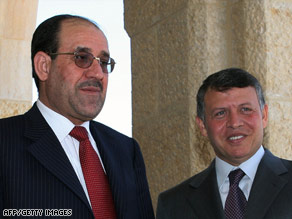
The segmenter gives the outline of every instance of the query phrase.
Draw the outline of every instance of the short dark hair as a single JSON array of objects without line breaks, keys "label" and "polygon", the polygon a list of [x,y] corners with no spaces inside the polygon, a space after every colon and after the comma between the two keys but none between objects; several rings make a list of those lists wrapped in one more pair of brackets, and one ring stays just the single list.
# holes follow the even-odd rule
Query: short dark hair
[{"label": "short dark hair", "polygon": [[256,92],[261,110],[263,110],[265,103],[265,101],[262,88],[258,80],[252,75],[246,71],[238,68],[227,68],[229,69],[222,70],[211,75],[206,78],[201,86],[198,91],[197,96],[197,116],[203,121],[205,121],[205,105],[204,98],[206,93],[209,89],[213,89],[222,92],[230,89],[235,87],[240,88],[250,87],[248,86],[254,87]]},{"label": "short dark hair", "polygon": [[[63,21],[71,19],[82,20],[92,24],[98,28],[96,29],[100,29],[98,25],[93,21],[81,16],[66,14],[60,14],[62,15],[57,15],[50,18],[41,23],[34,32],[31,44],[31,50],[32,72],[32,76],[34,79],[37,87],[39,90],[39,79],[35,71],[34,64],[34,56],[35,56],[37,52],[42,51],[48,53],[55,53],[58,51],[59,45],[59,33],[61,29],[61,25]],[[56,59],[56,56],[53,56],[52,59]]]}]

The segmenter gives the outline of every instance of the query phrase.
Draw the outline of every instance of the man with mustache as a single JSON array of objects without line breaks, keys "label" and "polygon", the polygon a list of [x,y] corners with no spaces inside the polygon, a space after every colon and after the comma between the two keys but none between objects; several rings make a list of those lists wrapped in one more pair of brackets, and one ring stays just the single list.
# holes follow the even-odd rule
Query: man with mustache
[{"label": "man with mustache", "polygon": [[215,152],[216,157],[208,168],[178,185],[160,194],[158,200],[157,219],[216,219],[260,219],[264,218],[275,219],[285,219],[292,218],[292,162],[276,157],[267,149],[263,147],[263,133],[268,121],[268,107],[265,101],[261,86],[256,78],[242,69],[232,68],[220,71],[209,76],[202,84],[197,94],[197,116],[196,121],[202,135],[208,138]]},{"label": "man with mustache", "polygon": [[[32,38],[31,56],[33,68],[33,75],[39,94],[39,99],[26,114],[0,120],[0,209],[4,216],[25,216],[29,210],[31,216],[51,217],[66,216],[77,219],[84,218],[109,219],[117,218],[130,219],[138,218],[153,219],[154,217],[143,158],[137,142],[133,139],[123,135],[112,129],[92,120],[100,113],[105,100],[109,74],[114,70],[115,62],[110,56],[107,39],[104,34],[95,23],[83,17],[68,15],[59,15],[48,19],[38,26]],[[37,212],[31,212],[31,209],[37,209]]]}]

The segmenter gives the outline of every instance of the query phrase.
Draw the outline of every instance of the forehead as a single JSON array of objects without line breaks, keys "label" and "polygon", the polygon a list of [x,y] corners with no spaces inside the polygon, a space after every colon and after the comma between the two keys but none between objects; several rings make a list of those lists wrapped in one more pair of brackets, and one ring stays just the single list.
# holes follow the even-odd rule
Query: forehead
[{"label": "forehead", "polygon": [[253,103],[257,102],[258,104],[258,100],[255,88],[250,86],[249,87],[239,88],[235,87],[224,91],[219,91],[212,89],[208,89],[204,98],[206,106],[210,105],[221,106],[219,105],[230,104],[234,104],[238,105],[247,103]]},{"label": "forehead", "polygon": [[99,52],[103,51],[104,52],[109,53],[108,48],[108,43],[106,38],[102,31],[88,21],[70,19],[72,20],[66,20],[62,22],[61,27],[59,34],[59,50],[66,50],[66,52],[76,49],[78,47],[83,48],[87,48],[93,52]]}]

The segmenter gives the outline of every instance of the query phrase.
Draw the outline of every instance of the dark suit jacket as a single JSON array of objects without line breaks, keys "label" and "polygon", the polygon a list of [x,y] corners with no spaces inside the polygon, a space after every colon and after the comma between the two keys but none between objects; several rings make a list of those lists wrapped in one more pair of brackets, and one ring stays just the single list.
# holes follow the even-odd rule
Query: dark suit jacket
[{"label": "dark suit jacket", "polygon": [[[72,209],[72,214],[71,218],[81,219],[86,218],[93,218],[93,214],[82,187],[60,143],[52,130],[42,116],[35,104],[26,114],[0,120],[0,216],[1,218],[3,209],[44,209],[43,218],[45,215],[45,209]],[[90,130],[96,142],[107,173],[112,191],[117,214],[118,218],[129,219],[153,219],[154,217],[145,170],[144,162],[138,145],[136,141],[117,132],[99,123],[90,121]]]},{"label": "dark suit jacket", "polygon": [[[214,160],[207,169],[200,173],[194,176],[173,188],[160,194],[158,199],[157,214],[157,219],[219,219],[224,218],[224,214],[219,192],[218,189]],[[265,154],[260,163],[253,183],[248,201],[246,219],[292,219],[292,162],[278,158],[273,155],[267,150],[265,150]]]}]

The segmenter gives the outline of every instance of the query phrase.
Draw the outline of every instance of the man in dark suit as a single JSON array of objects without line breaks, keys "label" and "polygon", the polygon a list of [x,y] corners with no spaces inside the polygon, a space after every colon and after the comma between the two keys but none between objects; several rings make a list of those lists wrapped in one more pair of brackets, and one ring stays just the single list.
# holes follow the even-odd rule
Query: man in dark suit
[{"label": "man in dark suit", "polygon": [[231,68],[212,74],[204,81],[197,94],[197,116],[196,121],[202,134],[208,138],[215,152],[216,157],[208,168],[178,185],[160,194],[158,200],[157,219],[198,219],[233,218],[260,219],[264,218],[275,219],[285,219],[292,218],[292,162],[275,156],[262,146],[263,138],[263,131],[267,124],[268,118],[268,108],[265,102],[262,89],[257,79],[247,72],[241,69]]},{"label": "man in dark suit", "polygon": [[[83,17],[67,15],[59,15],[44,21],[35,31],[32,42],[32,54],[33,74],[39,93],[39,99],[26,114],[0,120],[0,207],[2,211],[0,217],[5,216],[15,217],[20,216],[50,217],[68,216],[72,218],[94,218],[153,219],[154,217],[143,158],[138,145],[134,139],[127,137],[108,127],[92,120],[98,115],[102,108],[106,94],[109,73],[113,70],[115,63],[110,56],[106,37],[95,23]],[[73,133],[75,129],[79,131]]]}]

